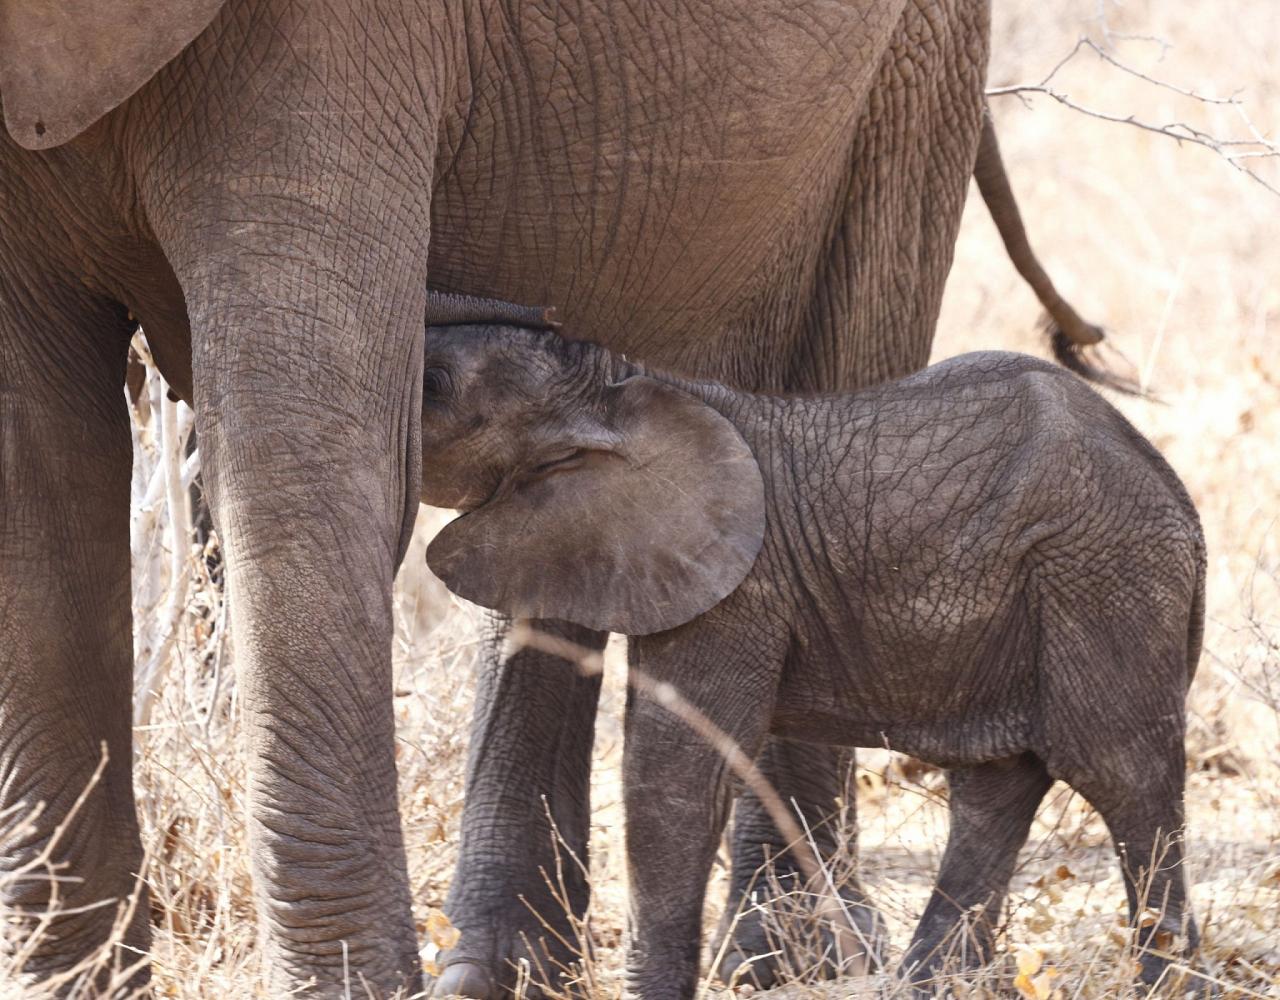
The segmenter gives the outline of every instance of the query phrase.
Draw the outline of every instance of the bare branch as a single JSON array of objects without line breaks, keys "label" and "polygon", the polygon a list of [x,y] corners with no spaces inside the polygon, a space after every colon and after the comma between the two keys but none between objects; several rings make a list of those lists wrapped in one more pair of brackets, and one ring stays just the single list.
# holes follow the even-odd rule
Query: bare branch
[{"label": "bare branch", "polygon": [[1099,58],[1123,72],[1160,88],[1189,98],[1201,103],[1213,105],[1238,105],[1238,90],[1229,97],[1204,95],[1152,77],[1120,61],[1103,48],[1087,38],[1080,38],[1073,55],[1082,48],[1087,48],[1095,53]]},{"label": "bare branch", "polygon": [[[1216,154],[1230,166],[1278,197],[1280,188],[1252,168],[1251,161],[1280,158],[1280,144],[1266,136],[1250,118],[1239,98],[1239,90],[1228,97],[1208,95],[1155,78],[1123,62],[1088,37],[1080,37],[1074,47],[1037,83],[988,88],[987,97],[1015,96],[1027,104],[1029,95],[1043,95],[1074,111],[1099,120],[1127,125],[1183,143],[1201,146]],[[1053,87],[1053,80],[1083,51],[1089,51],[1106,64],[1150,85],[1207,106],[1228,107],[1234,110],[1249,134],[1249,138],[1223,138],[1204,131],[1180,120],[1163,124],[1144,120],[1132,114],[1118,115],[1077,103],[1064,91]]]},{"label": "bare branch", "polygon": [[[1097,24],[1102,35],[1108,45],[1116,41],[1138,41],[1150,43],[1160,46],[1161,51],[1159,57],[1161,61],[1173,45],[1159,36],[1118,32],[1111,29],[1107,14],[1107,0],[1098,0],[1095,15],[1089,21]],[[1117,2],[1117,6],[1122,5]]]}]

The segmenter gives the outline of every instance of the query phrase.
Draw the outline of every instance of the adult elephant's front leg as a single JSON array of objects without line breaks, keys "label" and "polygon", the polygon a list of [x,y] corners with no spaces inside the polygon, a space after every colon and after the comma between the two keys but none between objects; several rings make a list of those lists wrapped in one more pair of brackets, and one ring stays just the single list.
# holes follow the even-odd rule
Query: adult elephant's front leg
[{"label": "adult elephant's front leg", "polygon": [[[362,218],[349,205],[307,205],[297,190],[338,190],[334,178],[292,186],[287,218],[267,223],[220,222],[218,201],[193,204],[185,217],[203,220],[202,241],[190,245],[181,233],[167,234],[169,255],[183,284],[192,330],[195,403],[206,485],[215,523],[224,543],[237,664],[251,749],[248,822],[260,919],[265,929],[265,966],[274,995],[314,982],[315,993],[381,995],[421,981],[397,800],[391,682],[391,582],[417,511],[420,447],[421,317],[425,308],[424,248],[405,237],[395,199],[387,197],[385,214]],[[272,203],[239,203],[236,216],[251,218],[272,213]]]},{"label": "adult elephant's front leg", "polygon": [[[508,624],[495,620],[481,665],[469,748],[460,857],[445,909],[462,934],[458,946],[447,956],[433,995],[490,998],[512,984],[518,964],[528,962],[536,978],[554,979],[561,966],[575,957],[561,942],[574,942],[565,906],[579,916],[585,911],[590,891],[585,876],[590,815],[589,785],[593,729],[600,686],[599,676],[585,677],[568,661],[530,648],[504,649]],[[602,649],[606,635],[563,623],[541,622],[535,627],[590,649]],[[554,899],[550,888],[561,871],[567,900]]]}]

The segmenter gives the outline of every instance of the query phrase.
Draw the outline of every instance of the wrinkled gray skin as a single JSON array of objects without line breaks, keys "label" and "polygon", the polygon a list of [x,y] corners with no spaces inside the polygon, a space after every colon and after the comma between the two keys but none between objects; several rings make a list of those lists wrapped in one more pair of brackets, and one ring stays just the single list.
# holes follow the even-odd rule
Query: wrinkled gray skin
[{"label": "wrinkled gray skin", "polygon": [[[252,774],[247,800],[266,967],[278,994],[313,979],[316,993],[341,993],[344,974],[378,992],[420,981],[396,796],[390,681],[391,583],[417,513],[422,330],[426,287],[564,304],[572,329],[643,360],[759,390],[867,385],[925,364],[981,128],[988,17],[985,0],[637,4],[600,0],[573,7],[488,0],[72,0],[62,4],[6,3],[0,15],[0,543],[0,809],[46,802],[33,827],[0,829],[0,867],[11,872],[45,848],[108,747],[107,770],[53,851],[66,907],[26,965],[35,978],[74,966],[110,932],[113,901],[130,893],[141,858],[131,778],[128,502],[131,445],[122,385],[129,337],[140,319],[164,376],[195,407],[208,496],[224,544]],[[464,935],[441,985],[487,995],[543,930],[518,897],[559,921],[538,869],[551,861],[543,796],[568,844],[585,857],[589,749],[598,687],[553,659],[526,651],[503,663],[496,634],[478,698],[460,862],[447,908]],[[814,818],[828,813],[837,788],[835,757],[772,743],[764,756],[772,781]],[[774,834],[750,799],[736,821],[734,891],[739,894]],[[21,912],[46,906],[47,884],[5,880],[2,902]],[[148,946],[145,898],[125,938],[124,962]],[[753,955],[767,946],[748,922],[736,942]],[[571,904],[585,905],[585,884],[569,866]],[[604,636],[576,628],[574,638],[598,646]]]},{"label": "wrinkled gray skin", "polygon": [[[424,501],[465,511],[428,548],[428,564],[457,594],[507,614],[541,616],[631,634],[631,667],[672,686],[751,755],[769,736],[847,746],[887,746],[949,768],[951,831],[934,891],[905,956],[904,972],[918,982],[935,975],[952,940],[966,965],[987,960],[1003,896],[1038,803],[1055,778],[1069,783],[1103,814],[1122,860],[1133,919],[1145,905],[1164,914],[1141,938],[1168,932],[1192,948],[1198,943],[1182,866],[1184,698],[1200,653],[1205,549],[1196,510],[1173,470],[1118,412],[1074,376],[1024,355],[968,354],[887,385],[844,396],[776,398],[677,379],[626,362],[597,347],[512,327],[453,327],[427,331],[423,437]],[[720,755],[656,701],[633,694],[627,705],[624,781],[633,929],[627,979],[632,994],[651,1000],[692,997],[698,966],[703,887],[731,801],[732,783]],[[1146,953],[1141,978],[1153,984],[1167,961]]]}]

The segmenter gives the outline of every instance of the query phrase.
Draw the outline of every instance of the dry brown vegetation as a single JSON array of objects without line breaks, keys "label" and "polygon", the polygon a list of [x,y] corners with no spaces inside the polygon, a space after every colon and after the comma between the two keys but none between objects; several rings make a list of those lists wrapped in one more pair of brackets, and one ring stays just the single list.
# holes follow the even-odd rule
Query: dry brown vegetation
[{"label": "dry brown vegetation", "polygon": [[[1116,402],[1160,447],[1185,479],[1204,519],[1210,552],[1206,648],[1190,699],[1188,858],[1204,943],[1199,967],[1231,996],[1280,995],[1280,472],[1280,369],[1273,344],[1280,327],[1280,201],[1207,151],[1127,126],[1089,119],[1040,96],[1027,108],[1015,96],[994,102],[1004,152],[1033,237],[1058,285],[1086,316],[1101,321],[1157,401],[1123,398]],[[137,775],[155,938],[151,958],[157,995],[169,997],[262,996],[244,819],[245,757],[239,746],[239,706],[215,591],[197,576],[179,623],[169,676],[137,737]],[[444,515],[425,511],[397,588],[396,691],[402,809],[425,962],[452,931],[438,913],[451,873],[457,840],[477,617],[428,577],[421,550]],[[1280,132],[1280,12],[1272,0],[1235,3],[1065,0],[1054,4],[996,3],[991,86],[1039,81],[1085,31],[1137,68],[1196,92],[1239,94],[1261,129]],[[1124,895],[1105,829],[1081,799],[1059,786],[1042,809],[1013,886],[996,966],[957,988],[957,995],[1120,997],[1132,992],[1121,917]],[[942,774],[881,752],[863,753],[857,777],[862,877],[888,919],[897,957],[926,898],[947,830]],[[1034,300],[1008,264],[977,195],[968,206],[941,320],[936,357],[989,346],[1044,353]],[[591,937],[596,945],[586,992],[601,999],[620,995],[625,888],[618,779],[622,670],[612,656],[595,750]],[[1188,121],[1216,135],[1246,135],[1234,107],[1202,105],[1100,64],[1085,52],[1055,79],[1055,86],[1088,106],[1158,122]],[[890,978],[808,986],[799,981],[767,996],[839,997],[900,990]],[[716,868],[706,927],[714,927],[724,895],[724,870]],[[166,613],[164,588],[153,584],[140,620]],[[1257,159],[1252,167],[1280,187],[1280,162]]]}]

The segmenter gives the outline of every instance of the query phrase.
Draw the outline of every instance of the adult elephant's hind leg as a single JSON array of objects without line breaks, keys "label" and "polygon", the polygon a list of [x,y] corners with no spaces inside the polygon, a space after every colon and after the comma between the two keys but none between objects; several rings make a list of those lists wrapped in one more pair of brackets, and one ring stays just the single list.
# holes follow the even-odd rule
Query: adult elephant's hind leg
[{"label": "adult elephant's hind leg", "polygon": [[[855,871],[842,878],[839,888],[842,906],[828,899],[816,913],[809,904],[822,898],[801,883],[797,861],[787,848],[766,809],[753,793],[743,792],[735,807],[732,835],[732,866],[727,906],[713,946],[713,955],[722,955],[717,973],[724,982],[740,981],[766,987],[774,984],[784,969],[827,974],[850,974],[877,967],[883,959],[886,932],[883,918],[866,897]],[[841,847],[856,853],[855,800],[851,783],[846,789],[845,777],[852,769],[853,757],[830,747],[771,738],[757,763],[785,802],[798,808],[812,834],[813,845],[825,862],[831,863]],[[844,797],[844,829],[836,826],[837,799]],[[776,890],[790,894],[786,900],[770,900]],[[843,846],[838,839],[842,833],[850,839]]]},{"label": "adult elephant's hind leg", "polygon": [[948,959],[967,969],[990,961],[999,913],[1019,852],[1025,842],[1037,808],[1052,781],[1042,762],[1030,753],[949,772],[951,828],[935,888],[918,925],[902,966],[902,973],[920,986],[945,969]]},{"label": "adult elephant's hind leg", "polygon": [[[147,972],[136,967],[148,944],[147,901],[136,880],[142,858],[132,790],[130,568],[129,532],[130,442],[123,382],[130,324],[119,310],[64,287],[35,289],[0,273],[0,907],[18,922],[1,936],[6,949],[27,951],[18,974],[36,980],[102,963],[89,978],[105,989],[118,969],[133,967],[131,985],[142,986]],[[140,893],[130,918],[124,908],[135,889]],[[92,778],[108,755],[96,785]]]},{"label": "adult elephant's hind leg", "polygon": [[[530,648],[505,650],[507,623],[495,622],[481,663],[468,758],[460,856],[445,910],[461,933],[459,944],[444,960],[445,967],[433,990],[436,996],[495,997],[514,980],[516,965],[527,960],[536,979],[554,979],[561,966],[576,957],[560,942],[575,944],[566,909],[580,917],[587,906],[589,887],[584,873],[570,853],[586,867],[590,812],[590,762],[600,677],[587,677],[562,658]],[[563,623],[537,622],[534,627],[593,651],[602,650],[606,635]],[[547,879],[562,872],[566,899],[554,899]]]}]

